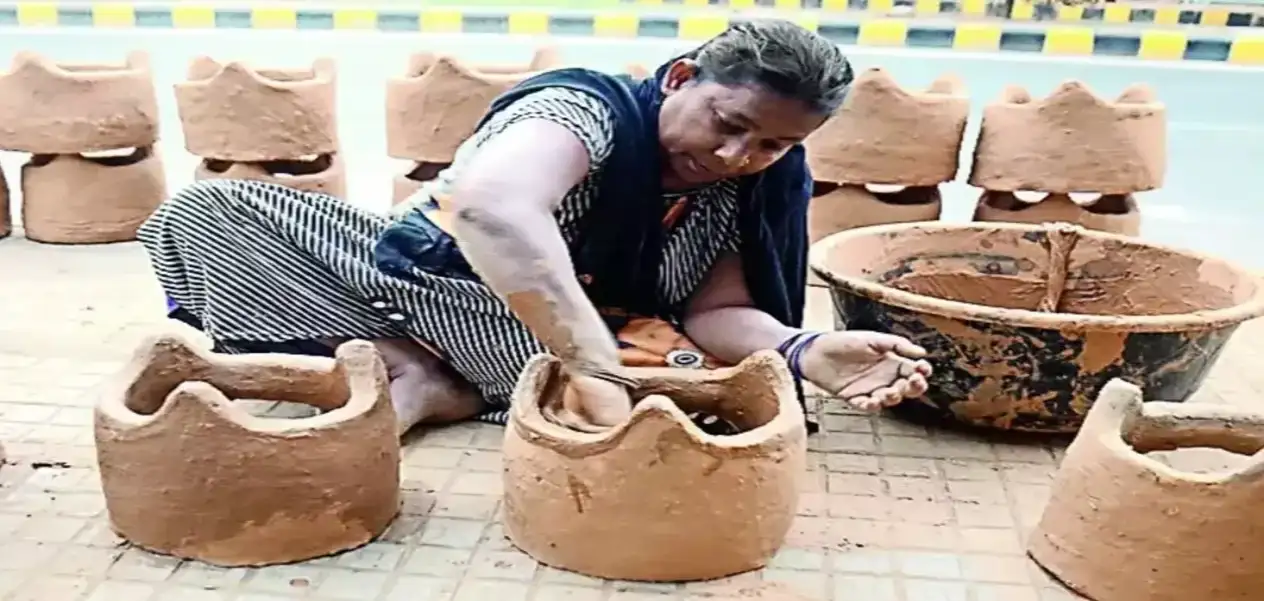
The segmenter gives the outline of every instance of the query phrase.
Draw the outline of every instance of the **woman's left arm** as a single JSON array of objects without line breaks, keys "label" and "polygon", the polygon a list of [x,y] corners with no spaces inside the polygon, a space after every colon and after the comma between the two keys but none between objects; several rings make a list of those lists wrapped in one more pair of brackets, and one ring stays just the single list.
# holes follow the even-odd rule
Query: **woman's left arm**
[{"label": "woman's left arm", "polygon": [[728,251],[718,259],[688,304],[684,321],[685,333],[699,347],[723,361],[736,364],[757,351],[776,348],[789,338],[801,331],[784,325],[767,313],[755,308],[747,287],[739,253]]}]

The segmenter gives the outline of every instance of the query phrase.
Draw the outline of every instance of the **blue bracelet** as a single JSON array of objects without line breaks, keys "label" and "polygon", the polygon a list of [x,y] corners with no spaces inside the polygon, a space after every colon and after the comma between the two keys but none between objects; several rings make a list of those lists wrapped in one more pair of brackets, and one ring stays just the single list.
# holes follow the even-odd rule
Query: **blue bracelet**
[{"label": "blue bracelet", "polygon": [[778,346],[776,350],[786,359],[792,375],[799,379],[803,378],[801,366],[802,354],[825,332],[799,332],[789,338]]}]

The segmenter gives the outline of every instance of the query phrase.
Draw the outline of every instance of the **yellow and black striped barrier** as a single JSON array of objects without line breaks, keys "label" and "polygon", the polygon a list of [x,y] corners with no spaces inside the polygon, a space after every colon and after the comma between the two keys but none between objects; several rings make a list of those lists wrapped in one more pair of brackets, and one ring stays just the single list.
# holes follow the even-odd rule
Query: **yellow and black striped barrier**
[{"label": "yellow and black striped barrier", "polygon": [[647,8],[674,7],[701,7],[743,9],[763,7],[786,11],[819,10],[827,12],[847,11],[886,15],[900,8],[919,16],[983,16],[1004,17],[1025,21],[1043,18],[1064,22],[1095,22],[1112,24],[1198,25],[1220,27],[1264,27],[1264,4],[1254,9],[1247,5],[1208,5],[1182,4],[1176,5],[1132,4],[1124,2],[1103,2],[1071,6],[1056,2],[1045,8],[1038,2],[1019,0],[1008,2],[1001,0],[615,0],[625,5]]},{"label": "yellow and black striped barrier", "polygon": [[[399,10],[349,6],[329,9],[299,8],[292,5],[263,5],[247,8],[225,8],[184,3],[165,5],[112,2],[60,5],[55,2],[0,2],[0,26],[35,27],[274,29],[305,30],[372,30],[391,32],[470,33],[528,35],[566,35],[623,38],[646,38],[704,40],[722,31],[733,21],[732,13],[721,11],[675,11],[652,13],[641,10],[568,11],[541,9],[443,9]],[[1112,29],[1063,22],[1035,25],[1002,21],[980,21],[937,24],[916,19],[879,17],[845,20],[821,11],[784,12],[789,17],[841,44],[986,51],[1007,51],[1069,56],[1111,56],[1158,60],[1191,60],[1264,66],[1264,33],[1243,30],[1215,37],[1199,35],[1195,28]]]}]

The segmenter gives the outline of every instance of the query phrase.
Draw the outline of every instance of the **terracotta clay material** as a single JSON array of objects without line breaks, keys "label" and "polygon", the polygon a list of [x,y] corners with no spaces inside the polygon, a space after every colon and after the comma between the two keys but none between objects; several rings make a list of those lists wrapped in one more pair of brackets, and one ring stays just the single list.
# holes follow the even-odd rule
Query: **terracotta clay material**
[{"label": "terracotta clay material", "polygon": [[194,180],[213,179],[237,179],[263,181],[279,184],[305,191],[322,193],[338,197],[346,197],[346,170],[340,152],[315,156],[312,160],[278,160],[243,163],[210,159],[201,160],[195,171]]},{"label": "terracotta clay material", "polygon": [[426,53],[411,56],[405,77],[388,79],[386,92],[387,154],[394,158],[427,163],[451,163],[460,144],[473,134],[477,125],[495,98],[518,82],[543,70],[554,67],[559,62],[556,49],[548,47],[538,50],[530,64],[519,67],[474,67],[449,56]]},{"label": "terracotta clay material", "polygon": [[[923,187],[905,188],[893,193],[873,193],[863,185],[845,184],[833,184],[817,182],[808,212],[809,243],[813,244],[831,234],[854,228],[881,224],[939,220],[942,210],[942,200],[938,187]],[[812,286],[825,286],[824,281],[809,272],[808,282]]]},{"label": "terracotta clay material", "polygon": [[335,88],[336,82],[334,61],[326,58],[316,60],[310,69],[257,69],[237,61],[223,65],[207,57],[198,57],[190,65],[187,81],[175,85],[175,94],[188,152],[200,157],[238,162],[282,160],[337,152]]},{"label": "terracotta clay material", "polygon": [[1147,86],[1135,85],[1127,89],[1113,102],[1098,97],[1082,82],[1068,81],[1043,100],[1034,100],[1026,90],[1012,86],[1006,89],[1000,100],[985,107],[969,181],[971,185],[991,191],[1017,191],[1028,190],[1053,193],[1094,192],[1105,194],[1126,194],[1158,188],[1162,185],[1166,167],[1166,109]]},{"label": "terracotta clay material", "polygon": [[1145,386],[1155,400],[1184,402],[1199,386],[1240,323],[1264,314],[1264,282],[1250,271],[1220,259],[1123,236],[1061,224],[949,224],[938,222],[868,227],[832,235],[810,248],[810,268],[831,287],[838,325],[857,330],[873,330],[901,335],[926,348],[934,369],[927,395],[895,406],[892,412],[924,422],[1027,431],[1068,433],[1076,431],[1099,388],[1112,378],[1123,377]]},{"label": "terracotta clay material", "polygon": [[158,139],[158,108],[148,56],[145,52],[131,52],[122,65],[58,64],[37,54],[23,51],[14,57],[10,71],[0,76],[0,141],[0,149],[40,154],[66,154],[153,145]]},{"label": "terracotta clay material", "polygon": [[406,200],[422,187],[424,183],[438,176],[441,171],[449,166],[448,164],[415,162],[407,172],[396,175],[393,182],[393,190],[392,205],[398,204]]},{"label": "terracotta clay material", "polygon": [[[1122,380],[1112,380],[1102,391],[1078,436],[1068,449],[1052,486],[1052,495],[1028,546],[1031,557],[1071,588],[1095,601],[1187,601],[1191,600],[1252,601],[1260,599],[1264,584],[1264,551],[1258,539],[1264,528],[1264,513],[1259,510],[1264,484],[1264,413],[1223,405],[1143,402],[1141,389]],[[1211,473],[1180,472],[1143,453],[1190,447],[1211,447],[1252,456],[1241,468]]]},{"label": "terracotta clay material", "polygon": [[[752,356],[737,366],[713,371],[663,368],[629,368],[627,373],[639,382],[634,395],[637,402],[629,421],[601,434],[575,432],[545,418],[541,406],[552,406],[565,385],[558,360],[547,355],[532,359],[519,382],[504,443],[504,526],[510,541],[541,563],[599,578],[644,581],[686,581],[718,578],[763,567],[783,544],[796,512],[799,485],[806,463],[804,419],[789,372],[780,356],[770,351]],[[707,435],[685,414],[696,410],[731,423],[739,433],[731,435]]]},{"label": "terracotta clay material", "polygon": [[861,73],[855,80],[842,107],[805,141],[810,169],[816,180],[837,183],[895,184],[914,187],[932,186],[955,179],[958,168],[959,156],[970,108],[964,85],[953,75],[939,77],[926,91],[909,91],[899,86],[886,70],[874,68]]},{"label": "terracotta clay material", "polygon": [[1133,236],[1139,235],[1141,218],[1134,196],[1129,194],[1102,196],[1083,204],[1078,203],[1068,194],[1049,194],[1032,204],[1018,199],[1013,193],[984,191],[981,195],[972,219],[978,222],[1009,222],[1037,224],[1051,222],[1062,222],[1073,223],[1091,229]]},{"label": "terracotta clay material", "polygon": [[23,227],[26,238],[37,242],[63,244],[100,244],[135,240],[137,229],[167,197],[165,170],[159,156],[153,147],[134,148],[129,154],[88,157],[76,154],[34,155],[21,169]]},{"label": "terracotta clay material", "polygon": [[[338,346],[335,358],[288,355],[213,355],[193,348],[174,337],[161,337],[145,343],[118,379],[107,386],[95,414],[95,432],[99,467],[111,526],[120,536],[146,549],[223,566],[263,565],[304,560],[364,545],[384,531],[399,509],[399,446],[384,364],[371,342],[351,341]],[[235,399],[293,401],[321,409],[317,416],[295,419],[254,417],[233,403]]]}]

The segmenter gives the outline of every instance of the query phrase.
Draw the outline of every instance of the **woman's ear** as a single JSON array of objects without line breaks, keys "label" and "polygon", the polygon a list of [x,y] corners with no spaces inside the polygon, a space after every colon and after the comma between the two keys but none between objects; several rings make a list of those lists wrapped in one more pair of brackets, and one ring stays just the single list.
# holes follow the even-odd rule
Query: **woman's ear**
[{"label": "woman's ear", "polygon": [[666,96],[682,88],[689,82],[697,77],[698,71],[698,65],[695,60],[687,58],[683,58],[675,61],[668,68],[661,83],[662,89],[662,93]]}]

